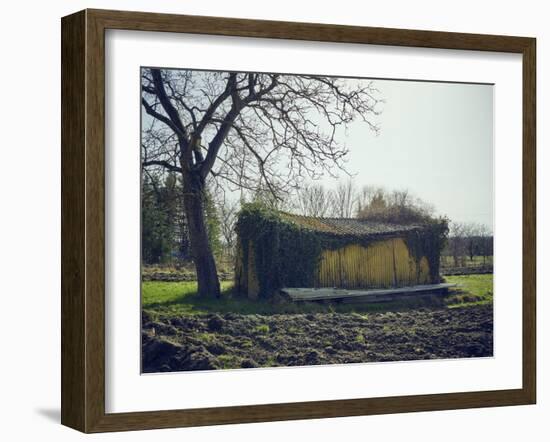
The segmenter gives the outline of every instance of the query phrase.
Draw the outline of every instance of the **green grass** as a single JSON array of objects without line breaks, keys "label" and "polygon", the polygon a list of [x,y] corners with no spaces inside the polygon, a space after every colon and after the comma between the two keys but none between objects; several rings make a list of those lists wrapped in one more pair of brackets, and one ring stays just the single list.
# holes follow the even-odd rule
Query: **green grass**
[{"label": "green grass", "polygon": [[263,324],[255,327],[255,331],[260,334],[267,334],[270,332],[270,328],[269,325],[265,324]]},{"label": "green grass", "polygon": [[[250,300],[232,293],[232,282],[221,282],[222,294],[221,299],[203,298],[199,297],[196,292],[197,288],[196,282],[170,282],[148,281],[142,283],[142,308],[153,315],[174,316],[214,313],[258,314],[263,315],[297,313],[356,313],[362,315],[368,322],[368,313],[405,310],[413,308],[440,306],[456,307],[488,304],[492,302],[493,294],[492,275],[467,275],[463,276],[446,276],[447,282],[457,283],[461,286],[451,290],[449,296],[444,299],[438,296],[427,297],[389,302],[366,304],[320,303],[313,302],[293,303],[274,303]],[[257,333],[269,333],[269,329],[262,330]]]},{"label": "green grass", "polygon": [[198,333],[196,337],[203,342],[208,343],[212,343],[216,341],[216,335],[213,333]]},{"label": "green grass", "polygon": [[426,299],[405,300],[392,302],[361,304],[324,303],[313,302],[287,303],[274,303],[250,300],[232,293],[232,282],[222,282],[222,295],[220,299],[206,298],[199,297],[196,292],[197,288],[196,282],[171,282],[147,281],[142,283],[142,308],[154,316],[175,316],[214,313],[258,314],[263,315],[301,313],[349,313],[356,312],[360,313],[399,310],[433,305],[433,301]]},{"label": "green grass", "polygon": [[153,310],[165,313],[183,314],[204,313],[211,311],[217,311],[227,302],[233,284],[229,282],[221,282],[222,296],[221,300],[199,298],[197,294],[197,282],[171,282],[147,281],[142,283],[142,308],[146,310]]},{"label": "green grass", "polygon": [[458,283],[458,287],[450,290],[450,293],[446,300],[450,308],[462,306],[468,306],[489,304],[493,302],[493,274],[476,274],[474,275],[467,275],[445,276],[446,281],[450,283]]},{"label": "green grass", "polygon": [[228,355],[222,354],[217,357],[217,362],[221,365],[223,369],[229,369],[240,368],[241,366],[241,359],[236,356],[232,355]]}]

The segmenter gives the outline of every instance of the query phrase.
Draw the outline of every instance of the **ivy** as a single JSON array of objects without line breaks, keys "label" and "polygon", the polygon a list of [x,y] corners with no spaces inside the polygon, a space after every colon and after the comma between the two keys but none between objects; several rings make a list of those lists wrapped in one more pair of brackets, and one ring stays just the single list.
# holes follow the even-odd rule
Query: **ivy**
[{"label": "ivy", "polygon": [[410,252],[418,264],[421,258],[425,256],[428,261],[430,272],[430,278],[433,284],[440,282],[439,268],[440,266],[440,255],[446,243],[448,231],[448,220],[444,218],[440,218],[431,221],[421,228],[409,231],[406,235],[405,242]]},{"label": "ivy", "polygon": [[252,241],[255,253],[254,259],[260,290],[260,297],[265,297],[284,286],[304,287],[313,286],[315,276],[322,250],[320,238],[315,232],[284,220],[277,211],[253,203],[243,206],[236,227],[241,244],[244,270],[248,273],[249,251],[248,244]]},{"label": "ivy", "polygon": [[[367,247],[374,242],[387,238],[396,237],[392,234],[381,234],[368,236],[339,235],[311,230],[283,218],[279,212],[258,203],[244,204],[238,216],[236,228],[242,252],[242,262],[245,274],[248,274],[249,252],[249,245],[252,241],[254,248],[254,261],[259,284],[260,297],[267,297],[284,286],[291,287],[313,287],[321,256],[323,250],[334,250],[355,244]],[[437,220],[422,228],[409,231],[405,240],[414,257],[417,261],[426,256],[430,265],[432,280],[439,280],[439,255],[444,243],[448,229],[446,220]]]}]

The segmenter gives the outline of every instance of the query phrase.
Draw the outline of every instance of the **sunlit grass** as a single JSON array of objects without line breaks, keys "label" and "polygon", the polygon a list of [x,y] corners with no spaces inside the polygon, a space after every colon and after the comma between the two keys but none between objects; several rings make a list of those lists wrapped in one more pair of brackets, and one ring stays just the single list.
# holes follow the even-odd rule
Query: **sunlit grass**
[{"label": "sunlit grass", "polygon": [[368,312],[375,312],[396,311],[426,307],[449,307],[470,306],[488,304],[492,303],[493,295],[493,275],[465,275],[461,276],[447,276],[445,281],[460,284],[457,288],[451,289],[449,295],[445,297],[438,295],[397,300],[392,302],[369,303],[359,304],[307,302],[297,303],[290,302],[274,303],[267,301],[254,301],[233,293],[233,282],[221,282],[222,294],[219,299],[197,296],[197,282],[171,282],[149,281],[142,283],[142,308],[153,315],[174,316],[215,313],[223,314],[228,313],[269,315],[274,314],[311,313],[352,313],[362,314],[368,321]]},{"label": "sunlit grass", "polygon": [[450,283],[457,283],[459,287],[451,289],[449,295],[446,300],[450,308],[462,306],[467,306],[491,304],[493,301],[493,274],[475,274],[473,275],[467,275],[445,276],[446,281]]}]

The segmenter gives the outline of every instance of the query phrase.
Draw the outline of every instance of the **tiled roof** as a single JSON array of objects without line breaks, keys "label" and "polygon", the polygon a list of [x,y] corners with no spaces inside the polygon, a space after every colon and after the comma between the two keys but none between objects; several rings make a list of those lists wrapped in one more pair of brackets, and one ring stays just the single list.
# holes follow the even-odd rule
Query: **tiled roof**
[{"label": "tiled roof", "polygon": [[395,224],[375,222],[352,218],[321,218],[298,215],[286,213],[280,213],[284,219],[314,231],[342,236],[350,236],[363,237],[403,233],[408,231],[422,229],[424,226],[418,224],[410,225]]}]

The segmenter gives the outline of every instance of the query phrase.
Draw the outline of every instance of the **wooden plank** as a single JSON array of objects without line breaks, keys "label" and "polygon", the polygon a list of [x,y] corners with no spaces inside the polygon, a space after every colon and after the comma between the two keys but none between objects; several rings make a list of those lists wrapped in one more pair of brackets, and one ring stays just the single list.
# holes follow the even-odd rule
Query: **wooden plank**
[{"label": "wooden plank", "polygon": [[355,298],[369,298],[374,301],[383,300],[391,300],[392,297],[413,295],[446,289],[457,286],[457,284],[447,283],[433,284],[387,289],[353,290],[330,288],[283,288],[281,292],[289,296],[292,301],[306,301]]}]

